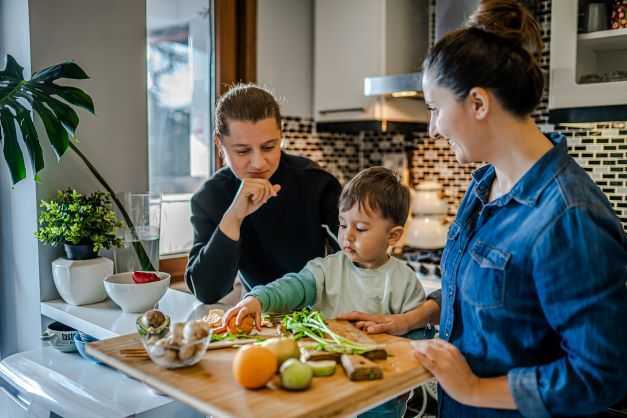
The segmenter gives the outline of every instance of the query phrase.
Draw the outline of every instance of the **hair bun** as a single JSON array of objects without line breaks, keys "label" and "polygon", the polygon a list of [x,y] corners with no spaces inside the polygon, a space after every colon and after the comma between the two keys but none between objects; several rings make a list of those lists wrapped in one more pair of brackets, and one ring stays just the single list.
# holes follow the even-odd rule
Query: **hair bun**
[{"label": "hair bun", "polygon": [[489,33],[527,51],[527,52],[538,61],[543,49],[543,44],[540,32],[540,27],[527,8],[522,5],[519,0],[481,0],[478,7],[469,18],[467,22],[467,27],[478,29]]}]

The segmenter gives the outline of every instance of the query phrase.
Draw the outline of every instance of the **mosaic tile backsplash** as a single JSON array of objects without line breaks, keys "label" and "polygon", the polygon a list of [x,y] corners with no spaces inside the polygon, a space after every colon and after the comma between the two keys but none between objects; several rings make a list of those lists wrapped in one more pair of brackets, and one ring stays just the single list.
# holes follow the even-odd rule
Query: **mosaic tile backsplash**
[{"label": "mosaic tile backsplash", "polygon": [[[363,168],[374,165],[382,165],[384,156],[394,154],[405,154],[410,174],[410,184],[414,186],[425,180],[435,180],[443,185],[449,205],[449,215],[453,216],[471,178],[471,174],[480,164],[459,165],[446,141],[431,139],[426,132],[416,132],[409,137],[392,133],[378,134],[370,132],[363,132],[357,135],[333,133],[315,133],[313,119],[288,116],[283,119],[284,139],[284,149],[289,152],[310,157],[331,172],[344,184]],[[548,132],[555,130],[563,132],[567,137],[570,155],[586,170],[607,196],[627,230],[627,121],[595,123],[577,127],[548,125],[548,84],[545,89],[545,95],[533,116],[542,130]],[[545,46],[541,60],[542,69],[548,74],[549,68],[550,24],[551,14],[550,0],[541,0],[536,3],[535,15],[542,27],[542,35]],[[434,10],[435,0],[431,0],[430,11]]]}]

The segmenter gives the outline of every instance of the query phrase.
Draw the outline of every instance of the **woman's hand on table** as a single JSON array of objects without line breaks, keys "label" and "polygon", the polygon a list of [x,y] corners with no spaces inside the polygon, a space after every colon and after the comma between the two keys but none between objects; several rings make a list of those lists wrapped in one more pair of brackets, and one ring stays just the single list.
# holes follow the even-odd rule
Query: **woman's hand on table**
[{"label": "woman's hand on table", "polygon": [[416,357],[428,371],[432,373],[438,382],[447,394],[459,402],[465,404],[472,404],[476,402],[475,396],[478,392],[481,379],[473,373],[464,357],[456,347],[448,342],[440,339],[431,339],[427,340],[418,340],[411,343],[414,349],[414,353]]},{"label": "woman's hand on table", "polygon": [[220,223],[220,228],[223,233],[230,238],[235,241],[239,240],[240,227],[243,220],[249,215],[257,210],[262,206],[271,198],[277,196],[282,186],[277,184],[273,185],[267,179],[253,178],[243,178],[237,193],[230,206],[225,213]]},{"label": "woman's hand on table", "polygon": [[261,314],[262,310],[261,305],[258,299],[252,296],[248,296],[242,300],[235,306],[226,312],[223,317],[222,327],[221,327],[215,331],[218,332],[224,331],[231,318],[235,317],[235,326],[238,327],[241,325],[243,319],[248,316],[252,316],[255,320],[255,326],[258,331],[261,331]]},{"label": "woman's hand on table", "polygon": [[356,321],[354,326],[369,334],[375,334],[384,333],[392,335],[403,335],[410,331],[407,320],[403,314],[378,315],[355,311],[342,314],[336,318],[342,320]]}]

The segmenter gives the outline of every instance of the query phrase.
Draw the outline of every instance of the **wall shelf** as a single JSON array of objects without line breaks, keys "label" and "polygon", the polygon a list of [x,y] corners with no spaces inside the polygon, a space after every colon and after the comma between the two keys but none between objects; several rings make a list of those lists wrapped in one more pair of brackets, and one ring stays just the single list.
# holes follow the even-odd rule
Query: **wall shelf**
[{"label": "wall shelf", "polygon": [[607,30],[588,33],[578,35],[578,43],[580,47],[591,49],[597,51],[627,50],[627,29],[617,29],[613,30]]},{"label": "wall shelf", "polygon": [[[627,120],[627,114],[623,114],[627,102],[627,80],[618,80],[614,78],[627,68],[627,29],[608,30],[581,34],[577,34],[577,27],[579,12],[579,1],[554,1],[551,5],[551,29],[549,111],[598,107],[605,107],[612,110],[611,115],[619,120]],[[553,112],[553,121],[567,114],[571,117],[591,117],[599,112]],[[581,81],[592,77],[602,81],[587,83]]]}]

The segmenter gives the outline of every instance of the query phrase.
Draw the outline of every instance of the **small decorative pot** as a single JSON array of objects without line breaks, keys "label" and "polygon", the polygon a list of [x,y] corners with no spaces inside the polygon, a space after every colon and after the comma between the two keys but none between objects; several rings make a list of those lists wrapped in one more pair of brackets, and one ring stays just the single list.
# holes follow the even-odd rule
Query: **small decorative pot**
[{"label": "small decorative pot", "polygon": [[67,244],[64,244],[64,248],[66,256],[69,260],[83,260],[97,258],[98,256],[93,250],[93,244],[79,245]]},{"label": "small decorative pot", "polygon": [[74,337],[77,332],[76,330],[59,322],[52,322],[42,334],[41,339],[43,341],[48,345],[62,352],[72,352],[77,350],[74,342]]},{"label": "small decorative pot", "polygon": [[104,257],[99,257],[94,253],[91,245],[84,245],[74,246],[65,244],[65,250],[68,258],[57,258],[52,263],[52,274],[55,285],[62,299],[67,303],[73,305],[84,305],[96,303],[104,300],[108,297],[104,287],[103,281],[106,276],[113,274],[113,261]]}]

